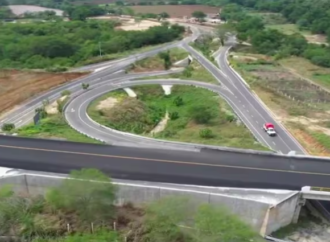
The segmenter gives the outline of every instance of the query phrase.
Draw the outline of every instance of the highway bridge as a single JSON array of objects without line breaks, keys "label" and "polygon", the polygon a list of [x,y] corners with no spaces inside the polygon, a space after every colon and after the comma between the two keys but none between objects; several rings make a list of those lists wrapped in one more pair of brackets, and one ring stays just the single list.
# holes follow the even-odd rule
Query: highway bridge
[{"label": "highway bridge", "polygon": [[[103,67],[105,69],[52,90],[28,101],[27,103],[6,116],[1,122],[15,123],[16,127],[26,124],[32,120],[35,108],[41,106],[41,101],[47,98],[52,102],[60,97],[61,90],[70,90],[73,98],[67,107],[65,115],[69,124],[75,129],[91,137],[103,140],[111,145],[98,145],[59,141],[21,138],[16,137],[2,136],[0,143],[0,166],[41,171],[67,173],[71,170],[86,167],[94,167],[102,170],[115,178],[190,184],[262,188],[275,188],[298,189],[306,185],[315,186],[328,186],[330,179],[330,160],[325,158],[291,156],[261,152],[244,151],[215,147],[209,147],[196,144],[183,144],[181,148],[178,143],[143,139],[109,129],[105,129],[101,126],[88,119],[86,112],[87,102],[82,99],[91,101],[104,92],[133,85],[150,83],[169,84],[186,84],[198,86],[212,90],[225,98],[239,117],[250,130],[259,142],[280,153],[286,154],[292,151],[304,154],[305,151],[283,126],[275,120],[263,104],[250,90],[243,81],[230,67],[227,60],[228,51],[234,44],[230,41],[218,53],[219,68],[187,44],[199,36],[200,32],[197,28],[191,27],[195,34],[182,40],[139,54],[117,61],[94,65],[84,70]],[[164,80],[136,81],[137,76],[130,76],[122,72],[126,67],[136,61],[173,47],[184,48],[219,81],[219,86],[199,82],[171,80]],[[278,136],[270,139],[262,130],[262,124],[266,122],[273,122],[277,128]],[[91,84],[91,90],[84,93],[81,89],[81,83],[87,83]],[[146,73],[150,76],[160,73]]]}]

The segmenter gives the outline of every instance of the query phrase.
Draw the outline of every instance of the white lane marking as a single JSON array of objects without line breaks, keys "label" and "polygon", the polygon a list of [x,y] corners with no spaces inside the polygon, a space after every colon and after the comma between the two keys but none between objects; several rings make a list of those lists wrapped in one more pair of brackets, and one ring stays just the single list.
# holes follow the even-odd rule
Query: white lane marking
[{"label": "white lane marking", "polygon": [[272,143],[275,145],[277,144],[273,141]]},{"label": "white lane marking", "polygon": [[244,109],[245,107],[245,105],[243,104]]},{"label": "white lane marking", "polygon": [[[243,88],[252,96],[255,101],[256,101],[262,106],[260,102],[256,99],[248,88],[242,82],[239,77],[238,78],[236,74],[227,64],[227,69],[231,72],[236,79],[239,80],[239,83],[242,84]],[[237,90],[246,101],[251,104],[251,103],[239,89],[235,84],[236,83],[232,83],[234,87],[236,87]],[[252,105],[251,105],[253,109],[255,109],[258,115],[265,121],[264,115],[263,117],[260,112]],[[290,149],[289,145],[279,136],[278,136],[286,146],[289,150]],[[263,108],[270,117],[277,123],[278,123],[269,113],[266,109]],[[286,133],[288,136],[288,131],[287,133],[286,129],[283,129]],[[296,143],[296,141],[294,138],[294,142]]]},{"label": "white lane marking", "polygon": [[260,124],[258,123],[260,122],[256,121],[257,124]]},{"label": "white lane marking", "polygon": [[[249,112],[248,108],[246,111]],[[244,105],[243,104],[243,106],[244,106]]]}]

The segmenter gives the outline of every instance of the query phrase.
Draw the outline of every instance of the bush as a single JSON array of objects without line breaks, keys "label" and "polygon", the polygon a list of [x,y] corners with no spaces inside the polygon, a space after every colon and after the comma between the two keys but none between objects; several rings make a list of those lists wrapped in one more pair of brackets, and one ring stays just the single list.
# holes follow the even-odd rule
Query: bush
[{"label": "bush", "polygon": [[210,109],[212,108],[204,105],[198,105],[193,107],[189,110],[189,111],[191,118],[193,118],[196,123],[201,124],[206,124],[210,122],[211,120],[217,116],[217,114],[214,109]]},{"label": "bush", "polygon": [[2,126],[2,131],[10,131],[14,129],[15,129],[15,124],[11,123],[4,123]]},{"label": "bush", "polygon": [[184,105],[184,103],[183,99],[179,96],[175,98],[174,103],[177,107]]},{"label": "bush", "polygon": [[184,69],[183,74],[183,76],[188,78],[192,76],[192,71],[193,73],[194,69],[192,66],[188,66]]},{"label": "bush", "polygon": [[69,96],[71,93],[71,91],[67,90],[65,90],[61,92],[61,96]]},{"label": "bush", "polygon": [[173,112],[169,114],[169,118],[172,120],[175,120],[179,118],[179,113],[177,112]]},{"label": "bush", "polygon": [[211,129],[207,128],[203,129],[202,128],[199,132],[200,137],[203,138],[207,139],[215,137],[214,136],[214,135]]}]

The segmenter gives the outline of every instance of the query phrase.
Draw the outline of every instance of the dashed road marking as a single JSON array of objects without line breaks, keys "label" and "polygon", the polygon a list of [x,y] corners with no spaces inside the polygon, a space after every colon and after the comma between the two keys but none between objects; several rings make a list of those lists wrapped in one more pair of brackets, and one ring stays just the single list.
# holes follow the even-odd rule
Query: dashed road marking
[{"label": "dashed road marking", "polygon": [[275,145],[277,144],[273,141],[272,143]]}]

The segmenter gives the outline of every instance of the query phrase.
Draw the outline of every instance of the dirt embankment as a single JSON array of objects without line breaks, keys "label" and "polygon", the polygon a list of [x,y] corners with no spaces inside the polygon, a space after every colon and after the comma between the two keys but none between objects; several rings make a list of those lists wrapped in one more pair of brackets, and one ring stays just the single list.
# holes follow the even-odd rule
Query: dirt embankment
[{"label": "dirt embankment", "polygon": [[30,98],[48,90],[55,87],[75,79],[83,76],[88,73],[58,73],[36,72],[25,71],[9,70],[2,70],[0,73],[0,114],[3,114],[13,108],[18,107],[18,105]]}]

